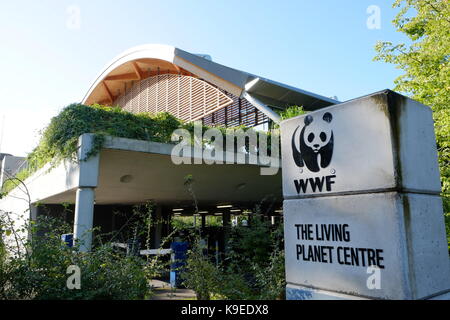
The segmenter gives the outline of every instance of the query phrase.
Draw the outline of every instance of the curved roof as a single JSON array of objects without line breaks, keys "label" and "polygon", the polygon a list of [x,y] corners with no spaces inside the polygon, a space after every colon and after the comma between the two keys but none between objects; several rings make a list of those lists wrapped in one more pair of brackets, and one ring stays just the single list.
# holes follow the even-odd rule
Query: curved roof
[{"label": "curved roof", "polygon": [[261,106],[268,105],[283,108],[289,105],[303,105],[306,110],[313,110],[329,106],[338,103],[338,101],[296,88],[222,65],[195,54],[187,52],[172,46],[156,44],[148,44],[131,48],[112,59],[93,81],[81,102],[87,104],[98,103],[111,104],[128,86],[131,82],[141,80],[154,75],[168,73],[189,75],[201,78],[239,97],[251,98]]}]

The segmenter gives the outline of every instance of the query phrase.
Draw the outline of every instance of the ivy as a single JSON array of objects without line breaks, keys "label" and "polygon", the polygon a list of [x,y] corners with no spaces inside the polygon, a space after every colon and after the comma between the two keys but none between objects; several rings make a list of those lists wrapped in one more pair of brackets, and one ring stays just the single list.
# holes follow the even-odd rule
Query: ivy
[{"label": "ivy", "polygon": [[94,145],[87,157],[92,156],[99,152],[107,135],[111,136],[142,140],[148,140],[169,143],[171,134],[176,129],[181,127],[185,124],[168,113],[161,113],[154,115],[142,113],[143,114],[134,114],[125,111],[118,107],[109,107],[96,104],[91,106],[79,104],[71,104],[63,109],[56,117],[52,118],[48,127],[43,131],[41,139],[38,146],[29,154],[28,159],[29,165],[32,171],[39,169],[49,162],[55,165],[59,163],[64,159],[75,159],[78,141],[79,136],[85,133],[91,133],[95,134]]},{"label": "ivy", "polygon": [[[78,139],[84,133],[94,134],[93,146],[86,156],[84,160],[99,153],[104,144],[106,136],[110,136],[163,143],[176,143],[171,141],[172,133],[177,129],[186,129],[191,133],[192,141],[194,136],[194,123],[183,121],[166,112],[154,114],[144,113],[136,114],[125,111],[119,107],[110,107],[96,104],[89,106],[81,104],[71,104],[63,109],[58,115],[52,118],[49,124],[41,133],[41,137],[38,146],[27,156],[28,167],[17,174],[22,181],[49,162],[51,164],[50,168],[54,168],[64,160],[68,159],[77,161]],[[3,192],[8,192],[18,185],[12,180],[7,180],[3,187]],[[224,137],[229,134],[229,128],[216,127]],[[239,126],[232,129],[253,130],[243,126]],[[212,127],[202,125],[202,131],[204,132]],[[268,131],[268,145],[270,154],[270,143],[271,135]],[[203,141],[211,146],[212,141]],[[248,141],[245,149],[249,150]],[[224,138],[224,148],[226,139]]]}]

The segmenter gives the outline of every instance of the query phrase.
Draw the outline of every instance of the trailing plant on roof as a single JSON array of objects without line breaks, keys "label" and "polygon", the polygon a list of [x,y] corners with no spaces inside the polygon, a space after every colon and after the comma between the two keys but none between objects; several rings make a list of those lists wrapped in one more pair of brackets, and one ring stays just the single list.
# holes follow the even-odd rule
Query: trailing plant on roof
[{"label": "trailing plant on roof", "polygon": [[[184,122],[165,112],[154,115],[146,113],[138,114],[127,112],[117,107],[109,107],[96,104],[91,106],[80,104],[71,104],[63,109],[58,115],[52,118],[49,124],[41,133],[41,137],[38,146],[27,156],[28,168],[21,171],[18,175],[23,180],[49,162],[52,168],[65,159],[76,160],[76,155],[79,136],[85,133],[95,133],[93,147],[87,154],[87,158],[98,153],[104,144],[105,136],[111,136],[150,141],[169,143],[173,131],[178,128],[192,129]],[[17,185],[9,181],[3,187],[3,191],[8,192]]]},{"label": "trailing plant on roof", "polygon": [[[177,143],[170,140],[175,129],[184,129],[190,132],[193,144],[194,130],[194,123],[183,121],[166,112],[154,114],[144,113],[136,114],[125,111],[118,107],[111,107],[95,104],[91,106],[80,104],[72,104],[62,109],[58,115],[52,118],[49,124],[41,133],[41,137],[38,145],[28,156],[28,167],[20,172],[17,176],[23,181],[34,172],[49,163],[51,169],[66,159],[76,160],[79,137],[86,132],[94,134],[93,148],[86,154],[86,159],[98,153],[104,145],[105,137],[109,136],[165,143]],[[17,186],[12,181],[8,181],[3,187],[3,192],[8,192]],[[221,132],[226,144],[226,135],[230,134],[229,129],[222,126],[215,127]],[[250,129],[243,126],[239,126],[233,129],[240,129],[245,132]],[[202,125],[202,133],[213,127]],[[268,136],[268,144],[269,150],[271,136],[269,131]],[[207,145],[212,145],[214,141],[203,141]],[[249,151],[248,140],[245,150]]]},{"label": "trailing plant on roof", "polygon": [[109,107],[98,105],[87,106],[80,104],[72,104],[63,109],[56,117],[52,118],[48,127],[43,131],[39,144],[28,157],[30,168],[35,170],[50,162],[54,165],[65,159],[74,159],[77,149],[78,140],[79,136],[85,133],[91,133],[95,134],[94,147],[87,156],[95,155],[102,147],[105,135],[142,140],[149,140],[157,142],[170,142],[170,136],[174,130],[183,126],[183,123],[168,113],[162,113],[154,115],[146,114],[134,114],[124,111],[117,107]]}]

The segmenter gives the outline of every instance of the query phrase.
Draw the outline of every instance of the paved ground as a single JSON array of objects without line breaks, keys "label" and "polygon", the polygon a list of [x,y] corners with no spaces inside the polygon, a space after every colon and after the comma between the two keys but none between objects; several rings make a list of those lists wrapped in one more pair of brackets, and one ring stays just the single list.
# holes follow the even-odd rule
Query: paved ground
[{"label": "paved ground", "polygon": [[169,283],[159,280],[151,280],[151,284],[153,288],[154,295],[149,300],[193,300],[196,296],[194,291],[187,289],[181,289],[171,288]]}]

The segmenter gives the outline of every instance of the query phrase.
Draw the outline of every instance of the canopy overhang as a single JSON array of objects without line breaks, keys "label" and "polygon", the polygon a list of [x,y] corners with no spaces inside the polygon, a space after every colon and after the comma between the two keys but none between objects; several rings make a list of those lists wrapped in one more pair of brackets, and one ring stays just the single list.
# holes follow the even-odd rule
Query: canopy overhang
[{"label": "canopy overhang", "polygon": [[[262,163],[251,164],[247,156],[244,163],[222,164],[206,164],[201,158],[195,157],[189,158],[192,164],[175,164],[172,160],[172,151],[175,145],[122,138],[107,137],[104,146],[99,155],[98,163],[93,171],[86,171],[90,181],[97,170],[98,177],[95,189],[95,204],[131,204],[144,203],[150,200],[160,204],[171,205],[193,205],[193,195],[188,189],[184,182],[187,175],[193,175],[193,191],[199,205],[212,206],[227,203],[243,205],[256,203],[264,199],[269,199],[282,202],[281,170],[278,159],[272,159],[276,170],[274,175],[261,175]],[[83,170],[84,162],[76,163],[67,161],[55,168],[45,167],[26,180],[32,203],[52,204],[69,203],[75,203],[77,189],[83,187]],[[26,197],[19,187],[11,191],[11,197],[21,198]]]}]

